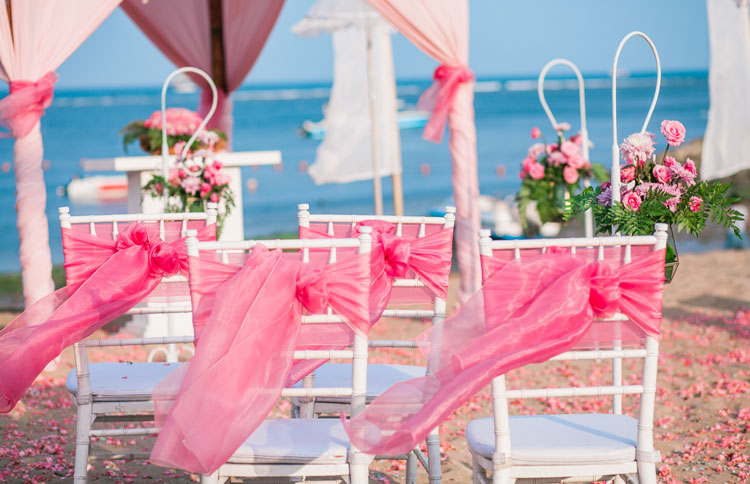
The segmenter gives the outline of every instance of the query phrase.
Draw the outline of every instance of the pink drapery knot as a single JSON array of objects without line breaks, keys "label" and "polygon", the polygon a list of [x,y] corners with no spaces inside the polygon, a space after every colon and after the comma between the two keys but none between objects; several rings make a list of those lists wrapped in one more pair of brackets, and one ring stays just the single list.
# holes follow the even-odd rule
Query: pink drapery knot
[{"label": "pink drapery knot", "polygon": [[179,272],[184,262],[178,250],[172,244],[153,236],[146,226],[136,223],[130,225],[127,230],[119,234],[117,240],[115,248],[118,251],[136,246],[140,246],[148,252],[149,273],[154,277],[173,276]]},{"label": "pink drapery knot", "polygon": [[449,112],[458,89],[460,85],[474,80],[474,73],[466,66],[451,67],[441,64],[435,71],[433,77],[435,83],[421,95],[417,105],[419,109],[432,111],[430,118],[424,129],[423,139],[441,144]]},{"label": "pink drapery knot", "polygon": [[305,309],[314,313],[320,313],[325,311],[328,306],[330,298],[325,270],[308,265],[303,265],[297,276],[296,287],[296,296]]},{"label": "pink drapery knot", "polygon": [[24,80],[13,81],[9,82],[9,95],[0,101],[0,123],[12,132],[0,134],[1,137],[12,137],[20,138],[27,135],[43,115],[46,108],[50,106],[53,99],[54,84],[58,78],[57,72],[50,72],[35,82]]},{"label": "pink drapery knot", "polygon": [[411,245],[410,241],[390,234],[384,234],[381,238],[385,256],[385,272],[392,277],[405,277],[410,269],[409,262],[411,250]]}]

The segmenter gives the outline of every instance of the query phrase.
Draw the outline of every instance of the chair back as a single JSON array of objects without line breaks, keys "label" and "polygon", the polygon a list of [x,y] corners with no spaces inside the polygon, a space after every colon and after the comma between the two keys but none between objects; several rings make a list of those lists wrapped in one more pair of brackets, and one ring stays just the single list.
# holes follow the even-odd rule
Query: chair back
[{"label": "chair back", "polygon": [[[609,341],[609,344],[580,347],[551,358],[552,363],[561,361],[584,360],[593,362],[612,361],[612,384],[596,385],[581,381],[582,386],[559,386],[551,384],[536,388],[507,388],[505,375],[497,376],[491,385],[495,431],[495,456],[501,460],[510,455],[511,449],[508,402],[519,399],[530,399],[570,397],[613,396],[613,413],[618,414],[622,412],[622,395],[640,395],[638,435],[638,453],[654,452],[652,435],[658,356],[658,341],[651,337],[640,334],[634,339],[629,331],[628,319],[619,312],[613,317],[596,321],[592,328],[600,324],[612,324],[615,332],[607,334],[622,334],[622,340]],[[516,261],[520,262],[544,254],[552,248],[561,248],[592,260],[606,260],[611,263],[624,265],[666,247],[667,229],[666,224],[656,224],[655,234],[647,236],[624,236],[581,238],[535,239],[504,241],[492,241],[489,231],[480,231],[479,248],[483,260],[482,269],[483,280],[488,280],[491,264],[487,264],[487,258]],[[641,376],[623,385],[622,368],[622,359],[643,360]]]}]

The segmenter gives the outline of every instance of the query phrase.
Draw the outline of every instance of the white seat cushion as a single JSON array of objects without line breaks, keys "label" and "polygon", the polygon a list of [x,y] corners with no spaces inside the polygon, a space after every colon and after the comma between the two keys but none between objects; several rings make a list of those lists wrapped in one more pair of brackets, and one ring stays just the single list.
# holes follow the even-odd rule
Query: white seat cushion
[{"label": "white seat cushion", "polygon": [[246,440],[228,461],[230,463],[317,463],[322,464],[343,463],[347,461],[349,442],[348,438],[339,419],[268,419],[263,421],[253,434]]},{"label": "white seat cushion", "polygon": [[[391,386],[396,383],[425,375],[425,368],[418,366],[382,364],[367,364],[367,399],[369,403]],[[315,370],[315,388],[351,386],[351,364],[327,363]],[[348,398],[343,399],[323,397],[317,397],[316,401],[340,401],[349,402]],[[301,387],[302,383],[298,381],[296,387]]]},{"label": "white seat cushion", "polygon": [[[516,416],[510,417],[511,449],[511,456],[513,465],[564,465],[609,464],[630,462],[635,460],[637,432],[637,421],[629,416],[609,414],[572,414],[570,415],[548,415]],[[473,420],[467,427],[466,436],[469,446],[472,451],[491,460],[494,449],[494,430],[493,417]]]},{"label": "white seat cushion", "polygon": [[[89,363],[90,380],[92,395],[95,401],[136,401],[151,400],[154,386],[160,381],[181,365],[181,363],[139,363],[119,362]],[[69,372],[66,382],[67,389],[73,394],[78,394],[78,382],[74,368]]]}]

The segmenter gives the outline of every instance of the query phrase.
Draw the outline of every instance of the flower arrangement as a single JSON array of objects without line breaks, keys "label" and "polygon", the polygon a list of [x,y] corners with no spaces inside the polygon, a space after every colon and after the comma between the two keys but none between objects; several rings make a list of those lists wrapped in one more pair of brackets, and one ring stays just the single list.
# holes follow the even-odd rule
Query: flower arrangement
[{"label": "flower arrangement", "polygon": [[[608,181],[595,188],[590,187],[570,200],[564,218],[569,219],[588,209],[592,209],[598,233],[609,233],[616,231],[626,235],[644,235],[653,234],[656,223],[666,223],[697,236],[704,229],[708,219],[728,229],[732,229],[737,237],[741,238],[740,230],[734,223],[743,219],[742,213],[730,207],[740,198],[725,196],[730,184],[698,182],[695,163],[688,157],[683,164],[668,155],[669,148],[679,146],[685,139],[685,127],[679,121],[665,120],[661,122],[661,133],[668,142],[660,162],[655,161],[655,135],[649,132],[635,133],[627,137],[619,147],[624,163],[620,168],[620,201],[612,204],[612,187]],[[667,246],[667,264],[677,259],[674,248]],[[667,280],[672,278],[668,269]]]},{"label": "flower arrangement", "polygon": [[222,170],[223,166],[221,162],[215,159],[215,149],[221,138],[215,131],[201,131],[198,135],[192,149],[188,149],[183,157],[182,152],[185,146],[186,141],[179,141],[172,147],[178,156],[166,182],[161,174],[155,174],[143,188],[144,193],[154,197],[163,197],[165,186],[168,203],[166,211],[171,212],[200,212],[205,211],[207,202],[217,202],[220,208],[217,223],[217,235],[220,231],[224,220],[235,205],[232,191],[229,187],[230,179]]},{"label": "flower arrangement", "polygon": [[[126,153],[129,145],[136,141],[140,142],[141,147],[145,152],[153,154],[160,154],[162,141],[162,126],[161,111],[155,111],[145,120],[133,121],[124,127],[120,133],[123,137],[123,146]],[[166,121],[167,141],[171,154],[176,153],[174,146],[179,142],[187,142],[192,135],[204,120],[196,113],[184,108],[167,108],[166,113]],[[210,130],[220,138],[214,145],[213,151],[223,151],[226,145],[226,135],[218,130]],[[197,140],[191,148],[195,150],[200,149]]]},{"label": "flower arrangement", "polygon": [[531,131],[531,139],[542,139],[530,147],[519,174],[522,183],[516,198],[518,202],[524,230],[528,232],[528,223],[526,219],[526,210],[530,204],[535,203],[537,212],[542,223],[563,221],[566,200],[580,190],[582,178],[594,176],[599,179],[606,179],[607,173],[601,165],[593,165],[583,157],[582,148],[583,140],[580,134],[574,135],[566,139],[563,133],[571,128],[567,122],[556,125],[557,143],[547,144],[539,128],[535,126]]}]

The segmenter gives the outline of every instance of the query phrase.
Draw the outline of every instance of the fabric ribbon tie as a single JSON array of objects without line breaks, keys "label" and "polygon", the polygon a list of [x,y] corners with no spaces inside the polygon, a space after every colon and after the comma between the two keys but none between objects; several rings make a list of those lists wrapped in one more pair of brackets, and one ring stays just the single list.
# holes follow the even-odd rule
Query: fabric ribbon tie
[{"label": "fabric ribbon tie", "polygon": [[619,307],[618,303],[622,296],[619,279],[616,273],[610,265],[605,263],[596,263],[593,268],[593,273],[591,277],[591,285],[589,299],[589,303],[595,314],[600,317],[611,317],[616,313]]},{"label": "fabric ribbon tie", "polygon": [[296,296],[305,309],[314,313],[320,313],[325,311],[328,306],[330,297],[329,294],[326,273],[321,269],[306,265],[303,266],[298,274],[296,284]]},{"label": "fabric ribbon tie", "polygon": [[384,234],[381,239],[385,257],[385,271],[389,276],[402,278],[406,276],[410,268],[409,262],[411,251],[411,245],[410,241],[399,237],[388,234]]},{"label": "fabric ribbon tie", "polygon": [[118,251],[127,249],[131,247],[140,246],[148,252],[148,258],[149,272],[152,277],[157,277],[172,276],[176,274],[180,271],[182,262],[179,252],[169,243],[157,238],[153,240],[148,230],[144,225],[135,223],[128,227],[128,230],[119,234],[117,240],[115,248]]},{"label": "fabric ribbon tie", "polygon": [[466,66],[451,67],[441,64],[435,71],[433,77],[435,83],[421,95],[417,105],[419,109],[432,111],[430,118],[424,129],[423,139],[441,144],[449,112],[458,89],[460,85],[474,80],[474,73]]},{"label": "fabric ribbon tie", "polygon": [[9,95],[0,101],[0,124],[9,129],[11,133],[0,133],[0,137],[7,138],[12,136],[18,138],[26,136],[39,121],[43,115],[46,108],[50,106],[53,99],[54,84],[58,78],[57,72],[50,72],[35,82],[25,80],[11,81],[9,85]]}]

